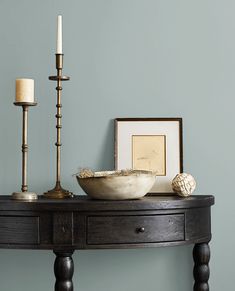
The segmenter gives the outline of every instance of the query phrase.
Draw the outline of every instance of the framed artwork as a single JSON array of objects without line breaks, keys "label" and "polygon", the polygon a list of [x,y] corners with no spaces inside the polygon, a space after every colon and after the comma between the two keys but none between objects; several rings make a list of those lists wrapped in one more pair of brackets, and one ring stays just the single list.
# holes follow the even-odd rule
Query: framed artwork
[{"label": "framed artwork", "polygon": [[151,193],[173,193],[171,186],[171,182],[176,174],[183,172],[183,145],[182,122],[182,118],[117,118],[115,121],[115,170],[127,169],[150,170],[156,172],[156,182],[151,190]]}]

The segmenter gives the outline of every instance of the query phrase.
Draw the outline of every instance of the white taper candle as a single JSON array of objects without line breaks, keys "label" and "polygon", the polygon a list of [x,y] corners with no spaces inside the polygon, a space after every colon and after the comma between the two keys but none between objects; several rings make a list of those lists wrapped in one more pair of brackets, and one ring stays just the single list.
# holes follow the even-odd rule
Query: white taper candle
[{"label": "white taper candle", "polygon": [[62,54],[62,16],[60,15],[58,15],[57,20],[57,48],[56,53],[58,54]]}]

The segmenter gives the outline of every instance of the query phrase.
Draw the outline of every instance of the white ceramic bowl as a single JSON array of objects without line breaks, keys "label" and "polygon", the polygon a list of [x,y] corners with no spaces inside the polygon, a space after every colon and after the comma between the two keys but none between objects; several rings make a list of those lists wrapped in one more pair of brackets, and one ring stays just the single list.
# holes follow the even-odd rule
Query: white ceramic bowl
[{"label": "white ceramic bowl", "polygon": [[145,171],[135,170],[129,174],[121,175],[119,171],[115,171],[95,172],[93,177],[84,178],[80,178],[78,175],[76,176],[79,184],[84,191],[85,191],[87,195],[95,199],[112,200],[116,200],[137,199],[142,197],[146,195],[150,190],[155,182],[156,178],[155,174],[149,171]]}]

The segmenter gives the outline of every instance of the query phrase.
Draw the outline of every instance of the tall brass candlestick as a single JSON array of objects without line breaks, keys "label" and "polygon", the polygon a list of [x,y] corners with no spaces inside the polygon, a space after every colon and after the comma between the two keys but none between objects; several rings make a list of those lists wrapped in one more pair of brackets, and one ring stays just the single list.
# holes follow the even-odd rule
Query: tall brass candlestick
[{"label": "tall brass candlestick", "polygon": [[56,54],[56,62],[57,76],[49,76],[49,80],[56,81],[57,81],[57,88],[56,86],[57,94],[57,105],[56,103],[57,111],[56,115],[57,123],[56,127],[57,131],[57,140],[55,144],[56,146],[56,184],[54,188],[43,194],[48,198],[59,199],[60,199],[72,197],[73,195],[70,191],[63,189],[61,185],[61,145],[62,147],[61,140],[61,127],[62,129],[61,120],[62,116],[61,111],[62,106],[61,101],[62,81],[68,81],[70,78],[66,76],[62,76],[63,60],[63,54]]},{"label": "tall brass candlestick", "polygon": [[27,140],[28,134],[28,110],[29,106],[35,106],[38,104],[34,102],[15,102],[13,103],[17,106],[22,106],[23,112],[23,117],[22,144],[22,184],[21,191],[23,192],[14,192],[12,195],[12,199],[21,200],[33,200],[37,199],[37,194],[36,194],[32,192],[28,192],[27,177],[27,166],[28,148],[28,144]]}]

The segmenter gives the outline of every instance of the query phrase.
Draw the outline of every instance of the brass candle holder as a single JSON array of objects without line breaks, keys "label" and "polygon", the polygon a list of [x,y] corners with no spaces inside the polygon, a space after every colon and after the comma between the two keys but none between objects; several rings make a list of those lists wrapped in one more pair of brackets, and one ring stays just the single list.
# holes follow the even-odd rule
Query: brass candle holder
[{"label": "brass candle holder", "polygon": [[21,106],[23,110],[23,120],[22,141],[22,184],[21,191],[23,192],[15,192],[13,193],[11,198],[17,200],[29,200],[29,201],[37,199],[37,194],[32,192],[28,192],[27,177],[27,168],[28,148],[28,144],[27,140],[28,134],[28,108],[31,106],[35,106],[38,104],[34,102],[14,102],[14,105],[19,106]]},{"label": "brass candle holder", "polygon": [[69,191],[62,188],[61,183],[61,145],[62,147],[61,140],[61,127],[62,129],[61,120],[62,116],[61,111],[62,106],[61,101],[62,81],[68,81],[70,78],[67,76],[62,76],[63,62],[63,54],[56,54],[56,63],[57,75],[55,76],[49,76],[49,80],[56,81],[57,83],[57,88],[56,86],[57,94],[57,102],[56,106],[57,110],[56,116],[57,122],[56,126],[57,132],[57,140],[55,144],[56,146],[56,184],[54,188],[43,194],[46,198],[59,199],[68,198],[73,196],[72,192]]}]

